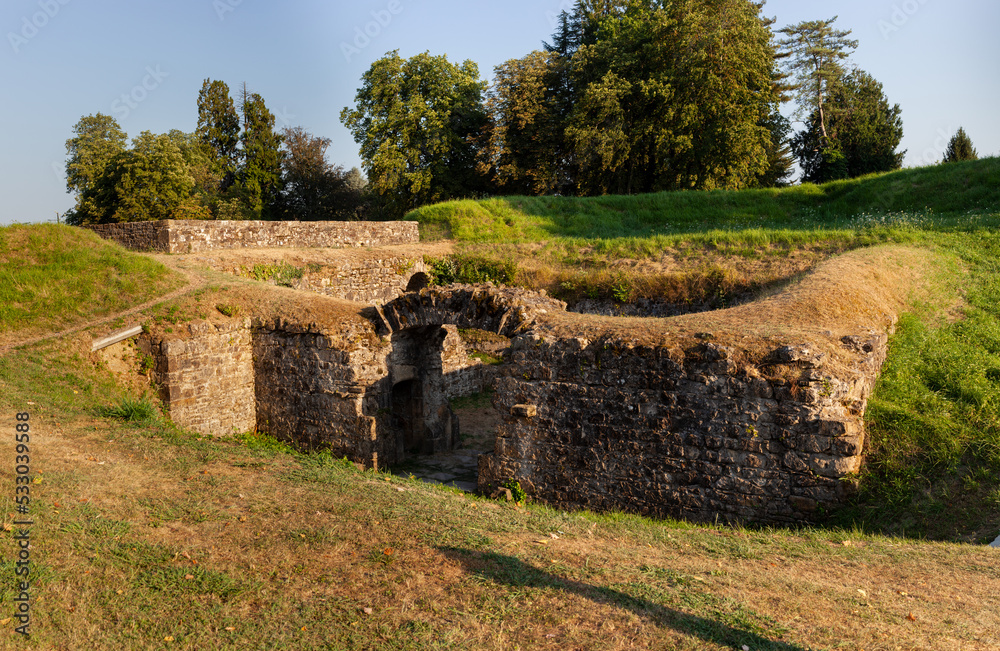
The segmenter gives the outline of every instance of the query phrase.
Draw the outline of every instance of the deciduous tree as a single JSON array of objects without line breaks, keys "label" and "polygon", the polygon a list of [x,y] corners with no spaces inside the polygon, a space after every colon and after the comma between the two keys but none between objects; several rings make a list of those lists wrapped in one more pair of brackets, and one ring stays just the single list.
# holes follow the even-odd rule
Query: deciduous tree
[{"label": "deciduous tree", "polygon": [[590,38],[587,29],[573,60],[577,99],[565,131],[574,148],[579,169],[579,188],[584,194],[645,192],[670,189],[740,188],[752,185],[767,168],[771,135],[767,125],[779,98],[775,82],[773,40],[759,4],[746,0],[689,0],[684,2],[631,0],[597,8],[589,17],[598,26]]},{"label": "deciduous tree", "polygon": [[330,139],[313,136],[300,127],[283,129],[284,158],[282,163],[283,175],[283,192],[280,204],[280,218],[295,220],[339,220],[356,218],[361,202],[362,185],[357,178],[351,177],[341,166],[328,164],[325,153],[330,144]]},{"label": "deciduous tree", "polygon": [[500,192],[533,195],[546,194],[559,188],[563,180],[563,124],[559,114],[555,89],[549,86],[556,76],[557,55],[550,52],[535,51],[523,58],[508,61],[496,67],[494,80],[487,94],[486,107],[489,119],[486,142],[481,150],[480,170],[488,174]]},{"label": "deciduous tree", "polygon": [[72,129],[74,136],[66,141],[67,159],[66,163],[67,189],[76,194],[76,206],[67,216],[67,223],[73,223],[90,218],[98,209],[90,203],[93,188],[98,180],[105,175],[106,168],[115,157],[125,151],[127,146],[127,136],[113,117],[100,113],[82,117]]},{"label": "deciduous tree", "polygon": [[344,107],[340,117],[360,146],[360,153],[371,191],[381,199],[388,214],[398,216],[419,205],[480,192],[485,186],[477,167],[476,143],[481,141],[486,119],[482,100],[485,84],[479,78],[478,67],[471,60],[459,65],[450,63],[445,56],[433,56],[426,52],[405,60],[394,51],[376,61],[363,76],[354,109]]}]

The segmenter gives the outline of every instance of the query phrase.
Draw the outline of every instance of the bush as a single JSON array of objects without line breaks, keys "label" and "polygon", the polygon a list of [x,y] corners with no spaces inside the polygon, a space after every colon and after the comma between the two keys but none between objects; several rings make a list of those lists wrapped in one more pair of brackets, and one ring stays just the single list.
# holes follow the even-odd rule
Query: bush
[{"label": "bush", "polygon": [[498,284],[509,285],[514,283],[517,273],[517,264],[512,260],[496,260],[484,257],[464,255],[453,255],[443,258],[427,258],[425,261],[428,266],[432,284],[442,286],[456,283],[469,284],[480,284],[490,282]]}]

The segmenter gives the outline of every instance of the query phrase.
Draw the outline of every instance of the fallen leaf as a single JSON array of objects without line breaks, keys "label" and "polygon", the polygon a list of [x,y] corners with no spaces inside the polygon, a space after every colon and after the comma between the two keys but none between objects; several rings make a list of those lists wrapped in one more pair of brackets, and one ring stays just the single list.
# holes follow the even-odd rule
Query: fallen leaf
[{"label": "fallen leaf", "polygon": [[228,626],[224,628],[227,631],[235,631],[235,627],[231,626]]},{"label": "fallen leaf", "polygon": [[387,555],[392,555],[394,552],[395,551],[391,548],[388,548],[384,549],[384,554]]},{"label": "fallen leaf", "polygon": [[857,592],[863,597],[867,599],[868,596],[865,590],[862,589],[858,589]]},{"label": "fallen leaf", "polygon": [[363,610],[364,614],[369,615],[373,614],[373,609],[369,607],[364,607]]},{"label": "fallen leaf", "polygon": [[559,536],[558,535],[554,533],[550,533],[550,537],[553,539],[558,540],[559,538]]},{"label": "fallen leaf", "polygon": [[910,621],[915,621],[917,620],[916,616],[914,616],[912,612],[907,615],[907,619]]},{"label": "fallen leaf", "polygon": [[190,574],[186,574],[184,578],[187,580],[192,580],[195,578],[194,575]]},{"label": "fallen leaf", "polygon": [[12,620],[12,618],[6,618],[2,620],[0,620],[0,625],[5,625],[11,622]]},{"label": "fallen leaf", "polygon": [[540,539],[533,541],[537,544],[546,545],[550,542],[546,539]]},{"label": "fallen leaf", "polygon": [[170,642],[174,641],[174,640],[173,636],[165,636],[163,641]]}]

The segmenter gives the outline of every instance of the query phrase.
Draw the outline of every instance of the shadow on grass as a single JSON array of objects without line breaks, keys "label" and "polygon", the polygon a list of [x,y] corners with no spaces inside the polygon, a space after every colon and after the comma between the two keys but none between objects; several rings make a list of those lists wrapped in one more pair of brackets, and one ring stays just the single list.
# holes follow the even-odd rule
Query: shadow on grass
[{"label": "shadow on grass", "polygon": [[[557,589],[599,603],[627,609],[660,627],[671,628],[678,632],[710,642],[741,649],[745,646],[755,651],[771,650],[780,651],[805,651],[805,647],[770,639],[761,631],[746,630],[752,628],[761,629],[759,625],[748,621],[746,629],[714,619],[687,613],[613,589],[596,586],[559,576],[535,567],[515,557],[500,554],[444,546],[439,550],[450,558],[462,563],[468,572],[488,581],[519,588],[542,588]],[[747,613],[740,613],[736,618],[747,619]]]}]

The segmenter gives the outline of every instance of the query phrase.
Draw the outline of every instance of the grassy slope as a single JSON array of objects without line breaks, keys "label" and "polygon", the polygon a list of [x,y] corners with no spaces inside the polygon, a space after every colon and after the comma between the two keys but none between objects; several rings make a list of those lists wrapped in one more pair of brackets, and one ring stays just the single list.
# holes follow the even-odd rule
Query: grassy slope
[{"label": "grassy slope", "polygon": [[961,216],[970,212],[992,212],[1000,205],[1000,157],[973,162],[908,170],[815,186],[810,184],[788,188],[744,191],[675,192],[644,195],[583,198],[543,197],[512,197],[448,202],[420,208],[408,214],[407,219],[419,221],[427,230],[444,229],[457,241],[490,243],[537,242],[558,238],[578,245],[584,242],[604,248],[618,247],[620,253],[644,253],[685,242],[758,245],[763,242],[798,244],[830,238],[850,239],[864,235],[856,231],[891,222],[893,213],[905,213],[910,223],[915,215],[933,216],[940,227],[963,222]]},{"label": "grassy slope", "polygon": [[179,286],[183,281],[162,265],[103,240],[88,230],[50,224],[46,225],[17,225],[0,228],[0,341],[15,331],[24,338],[32,334],[56,331],[124,310]]},{"label": "grassy slope", "polygon": [[[99,365],[68,342],[56,341],[0,356],[0,414],[32,413],[32,563],[32,648],[153,649],[404,649],[621,648],[734,649],[880,648],[889,640],[905,648],[989,648],[998,644],[1000,578],[991,549],[881,537],[849,529],[751,530],[705,527],[616,515],[568,514],[538,506],[518,509],[397,478],[360,472],[329,457],[300,455],[251,437],[245,445],[196,437],[158,421],[125,424],[97,416],[128,396]],[[979,246],[994,236],[982,231],[983,243],[958,233],[950,246],[971,264],[994,265],[1000,251]],[[975,270],[969,300],[988,322],[992,285]],[[0,562],[0,603],[10,604],[15,592],[13,563]],[[1,437],[0,457],[14,459],[13,437]],[[13,465],[0,465],[0,484],[14,486]],[[0,618],[3,647],[14,623]],[[5,529],[12,527],[13,513],[0,514]],[[976,366],[989,379],[992,360]]]},{"label": "grassy slope", "polygon": [[[746,530],[654,521],[634,516],[569,514],[539,506],[515,507],[392,476],[359,471],[326,455],[300,455],[266,439],[248,436],[241,442],[196,437],[156,419],[127,423],[97,417],[98,406],[118,404],[123,395],[100,366],[59,341],[0,357],[0,413],[30,412],[32,432],[32,638],[16,646],[40,649],[615,649],[734,649],[775,650],[891,648],[986,649],[1000,643],[1000,576],[992,549],[886,538],[847,530]],[[15,590],[13,561],[0,561],[0,600],[10,612]],[[0,647],[14,646],[13,623],[5,619],[0,628]],[[13,437],[1,438],[0,457],[14,459]],[[0,483],[13,487],[12,465],[0,465]],[[0,515],[10,529],[14,515]]]},{"label": "grassy slope", "polygon": [[1000,234],[1000,157],[973,162],[908,170],[824,185],[741,192],[687,192],[628,197],[568,198],[508,198],[443,203],[410,213],[430,233],[443,226],[482,256],[502,242],[548,242],[547,247],[570,251],[584,247],[612,255],[657,257],[664,249],[685,252],[725,249],[732,255],[759,255],[760,247],[771,247],[773,256],[798,247],[824,244],[843,249],[884,242],[903,242],[936,248],[961,261],[966,271],[950,280],[951,290],[961,292],[967,304],[961,319],[949,324],[932,313],[905,316],[892,342],[890,357],[866,414],[872,441],[857,503],[832,516],[832,522],[889,533],[940,539],[993,540],[1000,522],[1000,308]]}]

